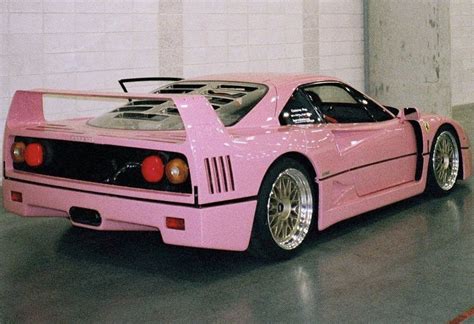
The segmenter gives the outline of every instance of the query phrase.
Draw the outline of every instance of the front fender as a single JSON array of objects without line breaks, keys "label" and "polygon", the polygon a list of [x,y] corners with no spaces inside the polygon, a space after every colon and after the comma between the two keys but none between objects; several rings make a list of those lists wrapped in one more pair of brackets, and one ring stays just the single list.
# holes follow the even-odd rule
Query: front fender
[{"label": "front fender", "polygon": [[470,140],[468,135],[463,128],[460,123],[450,118],[434,115],[425,115],[420,119],[420,123],[422,126],[424,139],[427,144],[429,151],[427,152],[431,152],[431,147],[439,128],[445,125],[448,125],[452,127],[456,133],[459,142],[462,162],[462,172],[460,175],[461,179],[465,180],[472,175],[472,156]]}]

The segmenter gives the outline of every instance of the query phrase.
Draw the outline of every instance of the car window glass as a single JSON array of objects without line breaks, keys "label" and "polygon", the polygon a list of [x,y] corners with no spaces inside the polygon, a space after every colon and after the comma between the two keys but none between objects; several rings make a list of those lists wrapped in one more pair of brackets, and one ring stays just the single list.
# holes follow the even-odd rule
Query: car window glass
[{"label": "car window glass", "polygon": [[325,86],[318,86],[305,89],[308,92],[316,94],[320,99],[324,103],[345,103],[356,104],[357,102],[347,91],[340,87],[331,85]]},{"label": "car window glass", "polygon": [[316,112],[313,105],[309,101],[305,94],[299,90],[296,90],[292,95],[283,109],[279,117],[280,125],[306,124],[310,124],[318,122],[322,122],[322,120]]},{"label": "car window glass", "polygon": [[393,118],[390,114],[374,103],[370,101],[367,100],[363,100],[363,103],[367,103],[364,106],[373,117],[376,121],[384,121],[389,120]]},{"label": "car window glass", "polygon": [[332,123],[360,123],[373,122],[376,120],[368,111],[363,104],[359,101],[350,93],[351,89],[338,84],[320,84],[318,85],[305,87],[304,90],[321,112],[325,121]]},{"label": "car window glass", "polygon": [[[376,121],[383,121],[390,120],[395,117],[388,112],[394,112],[386,107],[382,107],[356,90],[352,89],[353,94],[357,99],[365,108],[368,112],[374,119]],[[398,115],[398,110],[394,108],[391,108],[396,110],[395,115]]]}]

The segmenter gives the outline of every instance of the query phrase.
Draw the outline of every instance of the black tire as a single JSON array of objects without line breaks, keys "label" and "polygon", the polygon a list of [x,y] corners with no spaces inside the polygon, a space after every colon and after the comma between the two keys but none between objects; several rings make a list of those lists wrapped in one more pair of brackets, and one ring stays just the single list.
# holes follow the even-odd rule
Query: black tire
[{"label": "black tire", "polygon": [[450,192],[454,189],[461,167],[461,153],[459,147],[459,141],[456,135],[451,128],[445,125],[440,128],[435,135],[430,154],[427,187],[427,191],[437,196],[448,194]]},{"label": "black tire", "polygon": [[274,164],[266,174],[259,191],[255,216],[249,250],[251,254],[257,257],[269,260],[280,260],[289,258],[299,252],[308,235],[312,230],[317,218],[317,194],[316,185],[310,172],[294,159],[288,158],[282,158]]}]

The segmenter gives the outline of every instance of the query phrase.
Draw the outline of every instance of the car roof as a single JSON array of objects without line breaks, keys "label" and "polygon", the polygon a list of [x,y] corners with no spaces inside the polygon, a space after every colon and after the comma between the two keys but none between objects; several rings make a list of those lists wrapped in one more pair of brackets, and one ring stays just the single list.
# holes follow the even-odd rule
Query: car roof
[{"label": "car roof", "polygon": [[331,81],[336,81],[340,82],[340,80],[336,78],[328,76],[322,76],[310,74],[275,73],[229,73],[225,74],[214,74],[189,78],[185,81],[213,80],[257,83],[266,84],[272,84],[278,87],[279,86],[296,83],[301,84],[312,82]]}]

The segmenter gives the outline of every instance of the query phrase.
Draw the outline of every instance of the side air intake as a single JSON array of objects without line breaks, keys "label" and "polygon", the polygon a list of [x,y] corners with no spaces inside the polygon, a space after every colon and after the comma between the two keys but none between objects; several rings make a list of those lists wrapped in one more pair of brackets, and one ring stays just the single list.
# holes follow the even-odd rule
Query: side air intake
[{"label": "side air intake", "polygon": [[230,158],[227,154],[226,156],[222,156],[209,158],[205,158],[204,162],[208,181],[208,189],[211,194],[234,191],[235,189],[232,167]]}]

